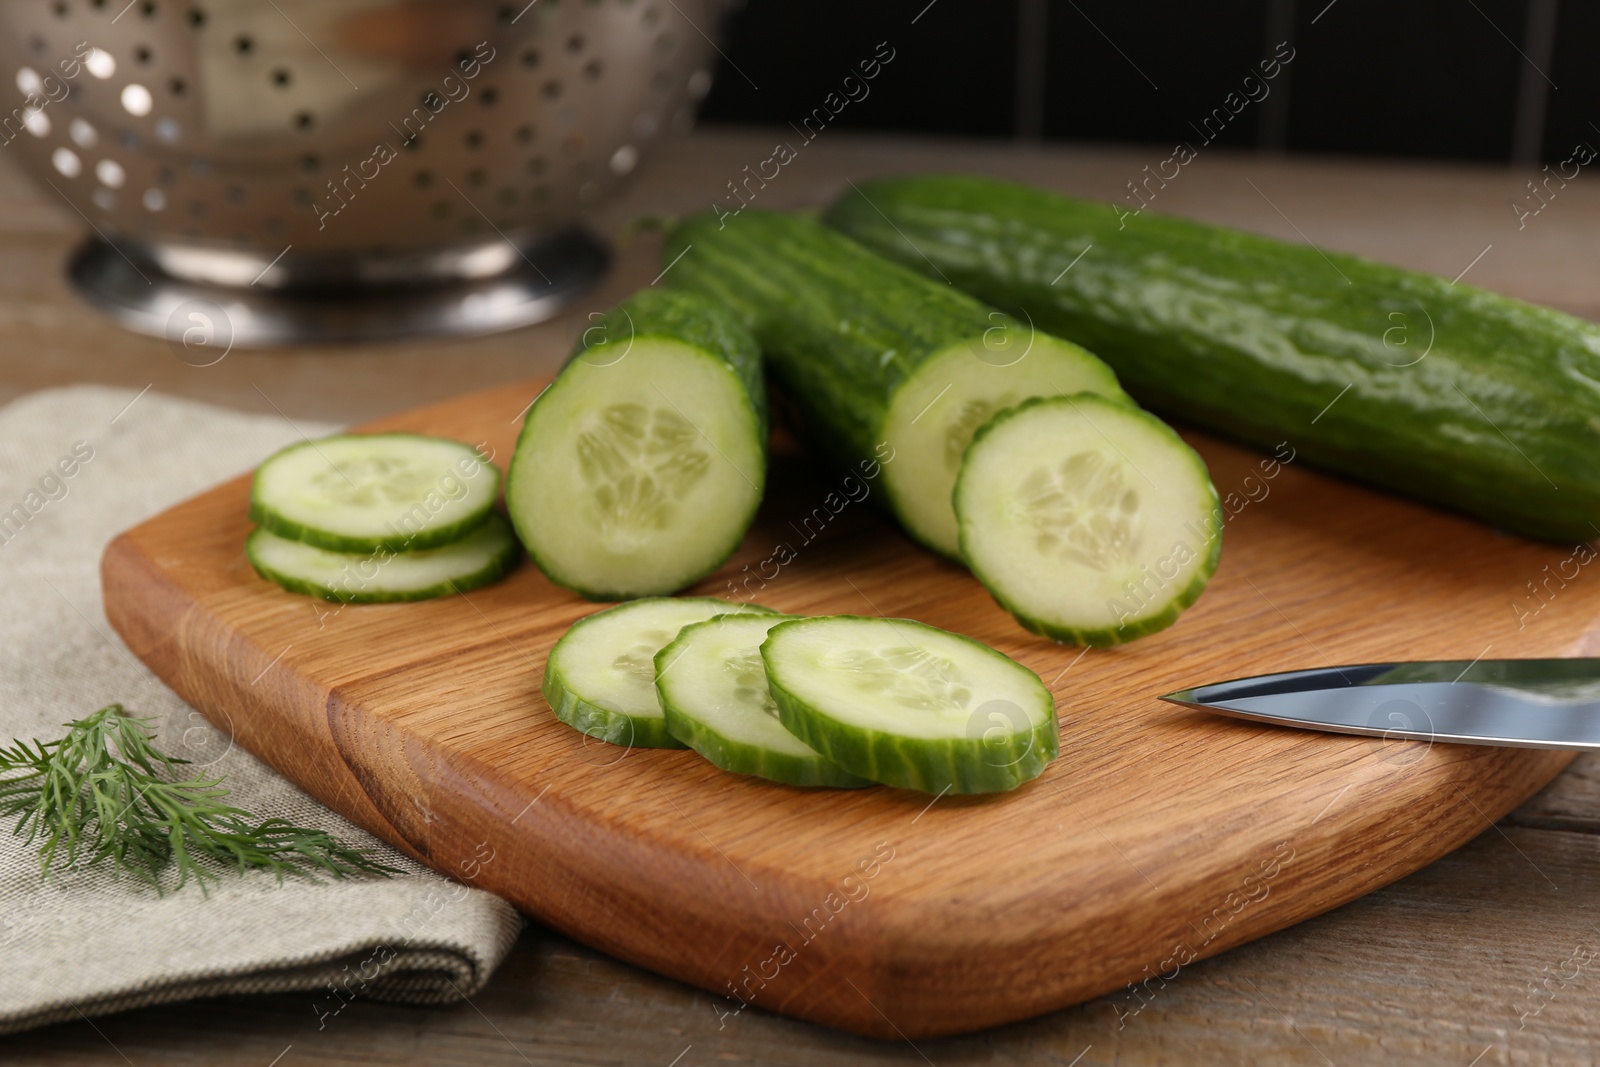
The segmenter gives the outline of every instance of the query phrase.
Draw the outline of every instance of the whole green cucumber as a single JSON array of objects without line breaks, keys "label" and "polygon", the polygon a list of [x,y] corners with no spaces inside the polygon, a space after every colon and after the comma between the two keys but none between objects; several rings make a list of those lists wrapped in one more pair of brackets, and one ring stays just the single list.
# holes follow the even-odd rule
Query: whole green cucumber
[{"label": "whole green cucumber", "polygon": [[1181,421],[1268,449],[1286,440],[1312,464],[1485,520],[1503,529],[1555,541],[1587,541],[1600,536],[1600,328],[1582,320],[1462,284],[1352,256],[1147,212],[1132,216],[1108,206],[983,177],[932,176],[865,182],[830,206],[824,221],[877,252],[1084,345],[1107,361],[1139,403]]},{"label": "whole green cucumber", "polygon": [[1086,392],[1127,400],[1107,365],[1076,345],[1045,335],[957,290],[888,261],[813,220],[773,212],[746,211],[731,219],[708,214],[688,218],[667,234],[664,284],[704,294],[735,313],[759,340],[769,372],[808,443],[840,465],[875,474],[881,465],[888,503],[911,535],[942,554],[957,556],[960,550],[951,496],[961,455],[976,429],[998,411],[1033,396]]}]

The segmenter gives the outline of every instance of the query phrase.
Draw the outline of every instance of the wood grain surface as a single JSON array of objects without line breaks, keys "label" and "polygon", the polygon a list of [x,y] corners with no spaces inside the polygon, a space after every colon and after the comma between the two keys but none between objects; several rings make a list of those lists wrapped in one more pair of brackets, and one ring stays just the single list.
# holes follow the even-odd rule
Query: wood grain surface
[{"label": "wood grain surface", "polygon": [[[215,723],[320,799],[439,870],[472,880],[585,943],[723,996],[718,1018],[744,1003],[891,1040],[957,1033],[1030,1016],[1127,986],[1126,1014],[1198,960],[1329,909],[1388,883],[1467,842],[1551,779],[1569,760],[1562,754],[1346,738],[1244,724],[1161,705],[1155,695],[1197,681],[1335,662],[1552,655],[1582,647],[1600,609],[1600,588],[1573,584],[1528,617],[1526,582],[1561,552],[1312,473],[1291,460],[1266,477],[1260,455],[1192,435],[1230,509],[1222,568],[1203,600],[1171,630],[1119,650],[1066,650],[1020,631],[968,574],[915,548],[864,505],[819,522],[830,485],[798,457],[780,457],[762,516],[735,560],[693,592],[720,593],[783,541],[797,557],[759,590],[758,600],[785,612],[907,615],[990,642],[1040,673],[1057,697],[1064,754],[1039,780],[1002,797],[933,798],[889,789],[813,793],[723,774],[688,752],[628,751],[590,742],[556,721],[538,693],[544,656],[566,626],[595,607],[550,585],[530,565],[493,588],[425,604],[329,608],[257,580],[244,560],[246,479],[223,485],[132,530],[108,546],[102,569],[108,617],[132,650]],[[494,389],[374,424],[487,442],[502,459],[539,381]]]}]

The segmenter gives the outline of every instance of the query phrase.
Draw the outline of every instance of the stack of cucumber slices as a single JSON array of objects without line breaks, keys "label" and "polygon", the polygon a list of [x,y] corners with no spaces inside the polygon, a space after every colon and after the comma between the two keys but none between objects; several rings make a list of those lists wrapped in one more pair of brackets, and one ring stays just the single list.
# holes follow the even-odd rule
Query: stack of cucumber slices
[{"label": "stack of cucumber slices", "polygon": [[996,650],[970,639],[910,620],[845,616],[799,618],[713,598],[642,598],[580,619],[554,646],[547,664],[543,691],[559,719],[590,736],[627,747],[690,748],[721,769],[798,786],[856,787],[883,784],[937,794],[1005,792],[1037,776],[1058,753],[1058,732],[1052,697],[1036,674]]},{"label": "stack of cucumber slices", "polygon": [[349,604],[419,600],[472,589],[496,581],[514,566],[520,552],[509,523],[493,509],[499,490],[499,471],[470,447],[452,440],[402,433],[334,436],[290,446],[269,457],[256,471],[251,493],[251,517],[259,526],[246,540],[246,554],[257,573],[291,591]]}]

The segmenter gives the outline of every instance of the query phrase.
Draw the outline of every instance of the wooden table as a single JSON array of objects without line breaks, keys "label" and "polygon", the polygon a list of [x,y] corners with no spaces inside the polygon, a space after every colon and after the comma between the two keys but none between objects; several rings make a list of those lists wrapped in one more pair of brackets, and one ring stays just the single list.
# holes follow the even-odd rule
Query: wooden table
[{"label": "wooden table", "polygon": [[[1545,792],[1460,851],[1404,880],[1334,912],[1189,968],[1148,1003],[1125,994],[966,1039],[877,1044],[753,1010],[721,1021],[708,995],[621,964],[542,929],[530,929],[489,987],[470,1004],[424,1010],[358,1002],[321,1032],[305,996],[238,998],[144,1010],[5,1039],[5,1063],[94,1065],[503,1064],[938,1064],[1138,1065],[1177,1062],[1280,1064],[1433,1063],[1461,1066],[1593,1063],[1600,979],[1600,759],[1582,758]],[[163,342],[126,335],[77,302],[62,282],[61,264],[81,222],[67,206],[5,168],[0,188],[0,403],[32,390],[84,380],[167,392],[290,417],[353,421],[553,369],[593,312],[654,277],[656,244],[646,237],[623,249],[610,280],[557,321],[495,338],[291,353],[236,353],[204,370],[178,361]],[[1207,152],[1160,192],[1153,208],[1390,260],[1600,319],[1600,179],[1580,177],[1520,228],[1509,203],[1527,177],[1498,169],[1280,159]],[[761,195],[760,206],[792,208],[826,201],[850,178],[897,171],[973,169],[1111,201],[1167,151],[1036,147],[830,134],[809,145]],[[608,234],[639,214],[684,213],[710,205],[745,165],[766,158],[782,132],[701,132],[654,161],[638,184],[594,220]]]}]

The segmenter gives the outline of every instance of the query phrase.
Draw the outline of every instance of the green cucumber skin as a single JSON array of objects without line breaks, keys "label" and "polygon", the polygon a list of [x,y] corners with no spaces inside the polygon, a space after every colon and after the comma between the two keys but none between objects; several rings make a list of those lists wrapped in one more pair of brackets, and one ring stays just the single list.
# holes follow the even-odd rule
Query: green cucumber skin
[{"label": "green cucumber skin", "polygon": [[733,310],[750,329],[765,352],[772,380],[781,388],[785,411],[812,448],[838,467],[852,469],[876,456],[893,396],[924,361],[955,344],[974,340],[1000,325],[1022,329],[1020,322],[946,285],[934,283],[808,218],[749,209],[725,224],[712,213],[689,217],[667,234],[662,261],[670,264],[665,284],[702,293]]},{"label": "green cucumber skin", "polygon": [[587,735],[605,742],[631,748],[681,749],[688,747],[668,732],[664,719],[640,726],[637,720],[587,702],[568,689],[558,671],[548,666],[541,692],[560,721]]},{"label": "green cucumber skin", "polygon": [[833,764],[764,751],[754,758],[745,746],[730,746],[725,738],[686,716],[663,695],[662,704],[669,734],[713,765],[727,772],[760,778],[791,786],[805,787],[860,788],[876,785],[874,781],[854,775]]},{"label": "green cucumber skin", "polygon": [[768,359],[770,372],[810,438],[823,445],[841,467],[873,457],[893,395],[926,358],[958,341],[982,335],[992,325],[989,309],[967,295],[933,285],[914,272],[886,261],[813,221],[776,212],[746,211],[726,226],[712,214],[693,215],[668,232],[662,261],[676,261],[667,274],[666,284],[703,293],[734,311],[756,337]]},{"label": "green cucumber skin", "polygon": [[[609,346],[619,338],[655,337],[690,345],[719,360],[741,382],[756,417],[761,454],[757,477],[762,483],[749,515],[732,535],[724,553],[696,581],[715,571],[737,551],[763,497],[770,423],[769,400],[761,349],[736,315],[699,294],[655,288],[643,290],[607,313],[578,339],[566,367],[599,346],[603,336]],[[536,566],[554,583],[595,603],[627,599],[637,595],[631,590],[591,588],[562,577],[549,560],[542,558],[519,528],[519,538]],[[517,528],[517,509],[511,506],[517,470],[521,462],[537,462],[536,457],[522,458],[538,405],[557,391],[563,379],[559,374],[529,407],[508,467],[507,482],[508,512]]]},{"label": "green cucumber skin", "polygon": [[[259,499],[253,483],[248,514],[251,521],[281,537],[331,551],[361,553],[384,549],[395,551],[418,550],[435,547],[461,539],[485,523],[492,511],[492,504],[478,514],[469,516],[448,525],[427,529],[405,538],[356,538],[339,535],[295,522],[278,513]],[[477,460],[496,482],[496,489],[490,500],[498,496],[501,475],[498,467],[480,455]],[[316,447],[316,441],[305,441],[282,448],[266,459],[262,464],[291,451]],[[407,437],[425,440],[436,440],[426,435],[400,432],[386,433],[370,436]]]},{"label": "green cucumber skin", "polygon": [[251,539],[256,535],[253,531],[246,541],[246,554],[253,568],[259,576],[278,585],[288,591],[338,603],[373,604],[416,602],[471,591],[497,582],[516,568],[521,552],[515,538],[511,539],[504,553],[470,578],[408,592],[386,593],[381,591],[340,593],[318,584],[294,577],[261,565],[250,550]]},{"label": "green cucumber skin", "polygon": [[1153,410],[1265,449],[1287,441],[1311,464],[1472,516],[1513,532],[1554,541],[1591,541],[1600,526],[1600,328],[1579,319],[1458,283],[1351,256],[1146,212],[1130,217],[1115,207],[976,176],[932,176],[866,182],[827,209],[827,223],[912,270],[943,273],[957,287],[1012,311],[1026,311],[1040,328],[1083,344],[1111,364],[1132,396]]},{"label": "green cucumber skin", "polygon": [[[779,710],[780,722],[799,739],[838,766],[872,782],[929,793],[981,794],[1009,791],[1038,776],[1059,754],[1059,726],[1053,710],[1054,702],[1041,680],[1038,685],[1053,713],[1027,733],[1025,745],[1016,762],[1000,767],[986,761],[981,740],[910,741],[881,731],[842,726],[816,711],[781,685],[767,651],[773,634],[782,627],[811,623],[815,618],[801,618],[774,627],[761,651],[768,670],[769,687]],[[955,635],[992,654],[995,650],[971,638]],[[913,620],[892,620],[919,626],[927,625]]]},{"label": "green cucumber skin", "polygon": [[[1010,613],[1024,629],[1064,644],[1093,647],[1111,647],[1144,637],[1169,627],[1201,596],[1220,563],[1222,547],[1222,506],[1204,462],[1171,428],[1161,425],[1171,435],[1174,446],[1186,452],[1211,490],[1212,535],[1206,543],[1206,554],[1189,584],[1170,599],[1162,612],[1110,629],[1087,629],[1061,626],[1029,615],[997,590],[996,585],[980,566],[969,564],[975,575],[1001,607]],[[1070,398],[1031,398],[994,416],[977,431],[968,447],[968,453],[998,427],[1030,408],[1043,404],[1084,400],[1083,394]],[[965,469],[964,464],[958,473],[954,496],[959,501]],[[965,556],[966,523],[959,523]]]}]

